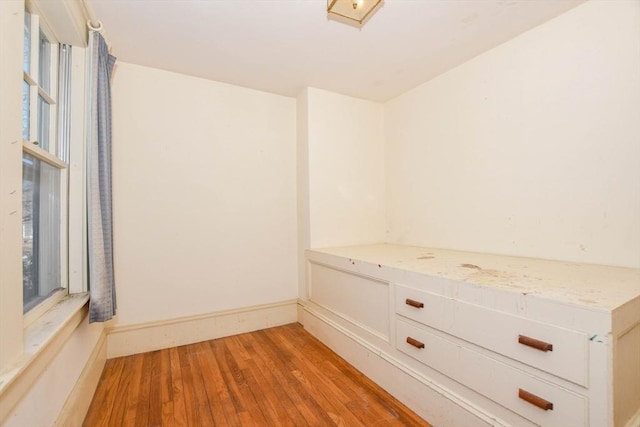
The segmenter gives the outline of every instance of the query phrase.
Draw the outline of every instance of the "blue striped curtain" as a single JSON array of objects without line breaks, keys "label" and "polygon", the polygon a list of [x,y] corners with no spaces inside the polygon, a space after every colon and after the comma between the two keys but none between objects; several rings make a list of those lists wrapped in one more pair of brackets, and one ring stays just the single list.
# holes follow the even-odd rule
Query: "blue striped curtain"
[{"label": "blue striped curtain", "polygon": [[103,322],[111,319],[116,313],[116,297],[114,276],[113,249],[111,155],[111,95],[110,80],[116,58],[109,54],[107,44],[99,32],[89,31],[89,51],[90,55],[89,98],[90,118],[87,154],[87,175],[88,179],[87,194],[88,270],[89,275],[90,307],[89,322]]}]

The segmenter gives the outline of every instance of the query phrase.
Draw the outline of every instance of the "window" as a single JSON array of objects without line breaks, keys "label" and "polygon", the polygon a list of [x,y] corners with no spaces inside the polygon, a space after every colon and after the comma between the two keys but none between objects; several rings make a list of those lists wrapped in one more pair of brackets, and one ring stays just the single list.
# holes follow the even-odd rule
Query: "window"
[{"label": "window", "polygon": [[61,288],[60,239],[61,208],[60,203],[60,170],[44,162],[29,154],[24,153],[23,158],[23,269],[23,309],[27,311]]},{"label": "window", "polygon": [[[85,118],[86,45],[83,23],[84,10],[79,2],[68,2],[64,8],[54,7],[48,0],[0,1],[0,108],[2,115],[0,154],[0,207],[4,213],[0,219],[0,369],[0,402],[19,402],[30,387],[12,387],[11,384],[24,384],[47,369],[47,363],[58,351],[64,340],[55,339],[74,330],[86,302],[87,273],[85,267],[86,227],[84,219],[85,176],[84,169],[86,123]],[[61,34],[73,47],[61,43],[53,34]],[[74,21],[77,32],[65,32]],[[82,294],[74,298],[67,298],[71,293]],[[59,309],[48,310],[59,302]],[[40,143],[47,137],[45,149]],[[37,16],[50,11],[47,17]],[[23,73],[14,74],[22,68]]]},{"label": "window", "polygon": [[59,137],[58,115],[64,107],[56,103],[58,88],[64,91],[69,82],[63,79],[58,80],[59,69],[68,59],[69,46],[60,47],[39,21],[39,17],[26,11],[24,25],[22,123],[23,145],[22,170],[22,209],[23,312],[28,313],[36,307],[47,308],[67,293],[67,279],[66,254],[68,245],[66,234],[68,187],[68,169],[60,154],[68,152],[67,141]]}]

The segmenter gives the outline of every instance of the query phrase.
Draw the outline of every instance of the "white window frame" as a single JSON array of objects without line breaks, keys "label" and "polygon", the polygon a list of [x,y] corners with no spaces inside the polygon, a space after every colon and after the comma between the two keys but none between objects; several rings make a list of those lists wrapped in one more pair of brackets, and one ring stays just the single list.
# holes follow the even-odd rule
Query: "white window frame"
[{"label": "white window frame", "polygon": [[[60,289],[42,301],[25,313],[23,323],[25,328],[30,325],[48,310],[67,296],[69,292],[68,273],[68,209],[69,169],[68,164],[58,157],[58,105],[57,101],[59,60],[59,43],[37,13],[26,4],[26,9],[30,14],[30,66],[29,73],[23,70],[23,80],[29,84],[29,140],[23,140],[23,154],[28,154],[60,171],[60,187],[59,191],[60,199]],[[39,45],[40,41],[41,32],[50,44],[49,92],[44,89],[39,81],[40,71]],[[48,147],[45,149],[37,144],[37,137],[39,133],[39,118],[38,97],[42,97],[49,105]]]},{"label": "white window frame", "polygon": [[[66,340],[86,318],[88,310],[86,252],[85,183],[84,171],[85,135],[86,30],[85,25],[87,17],[81,3],[74,0],[51,1],[47,0],[30,0],[6,1],[0,0],[0,114],[0,243],[0,340],[0,401],[7,404],[0,404],[0,424],[10,416],[13,405],[24,397],[33,383],[50,365]],[[33,15],[39,15],[39,24],[52,42],[57,39],[73,46],[70,53],[70,90],[61,92],[54,97],[71,126],[58,129],[69,130],[68,134],[60,139],[69,142],[68,172],[68,222],[62,222],[61,235],[68,235],[68,265],[68,294],[49,311],[43,306],[32,309],[26,317],[23,311],[23,266],[21,261],[23,249],[22,218],[22,173],[24,152],[36,152],[49,161],[48,153],[36,146],[24,144],[21,107],[23,103],[24,17],[25,6]],[[57,91],[58,80],[51,77],[51,87]],[[31,77],[37,74],[30,70]],[[67,256],[66,250],[60,256]],[[57,143],[53,138],[52,147]]]}]

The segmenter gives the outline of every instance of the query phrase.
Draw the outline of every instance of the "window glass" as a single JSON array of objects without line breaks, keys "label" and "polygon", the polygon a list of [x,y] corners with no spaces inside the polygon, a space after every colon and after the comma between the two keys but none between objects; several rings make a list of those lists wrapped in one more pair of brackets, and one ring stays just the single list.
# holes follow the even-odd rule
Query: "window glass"
[{"label": "window glass", "polygon": [[23,88],[22,111],[22,138],[27,141],[28,141],[30,137],[29,133],[30,121],[30,88],[29,84],[25,81],[23,81]]},{"label": "window glass", "polygon": [[50,93],[50,85],[51,63],[51,47],[49,42],[42,32],[40,30],[39,35],[39,61],[38,82],[40,86],[45,92]]},{"label": "window glass", "polygon": [[50,121],[50,106],[43,97],[39,95],[38,98],[38,144],[42,149],[47,150],[49,149]]},{"label": "window glass", "polygon": [[24,21],[24,30],[23,53],[23,69],[26,73],[30,73],[30,62],[31,44],[31,15],[25,10]]},{"label": "window glass", "polygon": [[23,311],[26,312],[45,299],[61,287],[60,230],[60,170],[45,163],[28,154],[23,154],[23,224],[22,228],[23,248]]},{"label": "window glass", "polygon": [[58,98],[57,102],[58,120],[58,138],[56,142],[57,154],[58,158],[69,164],[69,156],[71,117],[70,113],[71,91],[71,59],[72,47],[63,43],[60,47],[58,77],[59,75]]}]

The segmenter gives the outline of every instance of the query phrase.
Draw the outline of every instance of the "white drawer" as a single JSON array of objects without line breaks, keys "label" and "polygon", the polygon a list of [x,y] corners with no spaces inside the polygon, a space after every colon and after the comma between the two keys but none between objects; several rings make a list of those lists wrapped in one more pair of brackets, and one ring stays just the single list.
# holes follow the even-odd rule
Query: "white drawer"
[{"label": "white drawer", "polygon": [[[562,328],[455,300],[446,297],[400,285],[396,285],[395,296],[395,307],[396,313],[454,336],[501,354],[583,386],[588,387],[588,338],[586,334]],[[542,350],[530,345],[550,344],[553,348]]]},{"label": "white drawer", "polygon": [[[536,378],[518,369],[479,353],[471,349],[412,325],[398,318],[396,324],[396,346],[401,351],[458,382],[537,424],[549,427],[585,426],[587,417],[587,399],[568,390]],[[526,393],[541,399],[537,404],[549,403],[553,405],[552,409],[543,409],[523,399]],[[407,343],[407,337],[417,340],[416,345],[424,344],[423,349]]]}]

